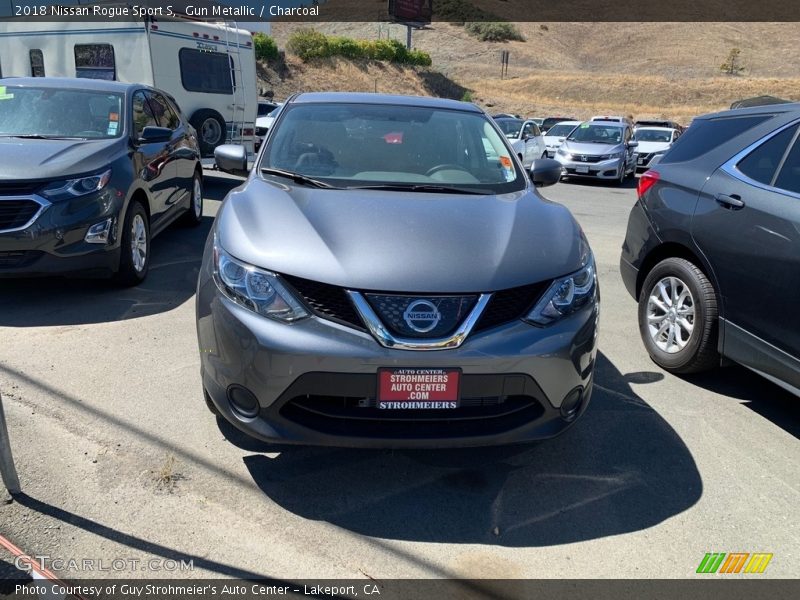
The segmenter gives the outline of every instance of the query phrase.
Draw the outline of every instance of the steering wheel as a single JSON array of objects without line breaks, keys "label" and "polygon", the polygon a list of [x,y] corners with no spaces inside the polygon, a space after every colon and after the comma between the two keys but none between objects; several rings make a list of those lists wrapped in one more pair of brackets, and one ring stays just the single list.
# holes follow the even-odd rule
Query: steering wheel
[{"label": "steering wheel", "polygon": [[470,173],[467,169],[459,165],[455,164],[447,163],[437,165],[428,170],[425,174],[427,176],[431,176],[439,171],[448,169],[451,170],[458,170],[463,172]]}]

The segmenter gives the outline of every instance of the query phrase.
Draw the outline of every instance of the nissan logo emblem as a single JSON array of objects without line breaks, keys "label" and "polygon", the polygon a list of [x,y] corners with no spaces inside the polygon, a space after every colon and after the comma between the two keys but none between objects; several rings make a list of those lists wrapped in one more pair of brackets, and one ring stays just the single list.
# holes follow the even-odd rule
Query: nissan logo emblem
[{"label": "nissan logo emblem", "polygon": [[441,315],[436,306],[431,302],[427,300],[418,299],[409,304],[403,314],[404,319],[409,328],[418,333],[427,333],[434,329],[439,323],[441,319]]}]

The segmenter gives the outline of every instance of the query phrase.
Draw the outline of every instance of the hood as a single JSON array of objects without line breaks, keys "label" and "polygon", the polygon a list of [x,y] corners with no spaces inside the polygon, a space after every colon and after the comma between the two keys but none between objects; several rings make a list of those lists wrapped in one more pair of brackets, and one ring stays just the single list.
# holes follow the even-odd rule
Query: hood
[{"label": "hood", "polygon": [[558,147],[563,143],[558,140],[562,140],[564,136],[554,136],[544,135],[543,138],[546,146],[551,147]]},{"label": "hood", "polygon": [[579,269],[588,251],[579,227],[566,207],[544,200],[531,190],[495,196],[413,193],[364,190],[330,190],[275,184],[252,176],[246,185],[228,194],[215,223],[220,245],[236,258],[272,271],[354,289],[402,292],[455,293],[493,291],[547,280]]},{"label": "hood", "polygon": [[667,150],[671,144],[668,142],[648,142],[640,141],[635,150],[639,153],[650,153]]},{"label": "hood", "polygon": [[562,144],[561,148],[572,154],[603,155],[619,152],[623,150],[622,144],[581,143],[567,140]]},{"label": "hood", "polygon": [[50,140],[24,139],[9,137],[0,137],[0,180],[45,180],[62,179],[74,175],[80,175],[101,169],[109,165],[116,157],[114,150],[125,148],[126,138],[106,140]]}]

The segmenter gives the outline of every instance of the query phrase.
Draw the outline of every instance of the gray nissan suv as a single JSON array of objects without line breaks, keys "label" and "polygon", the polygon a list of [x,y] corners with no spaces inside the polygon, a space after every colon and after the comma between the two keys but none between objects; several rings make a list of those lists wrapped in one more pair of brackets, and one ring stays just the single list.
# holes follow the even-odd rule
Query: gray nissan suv
[{"label": "gray nissan suv", "polygon": [[[534,186],[557,183],[562,169],[556,161],[539,158],[527,174],[495,123],[475,105],[439,99],[369,94],[309,93],[290,98],[269,134],[245,183],[227,195],[208,239],[199,278],[196,311],[203,386],[208,407],[251,436],[273,442],[364,447],[433,447],[494,445],[553,437],[573,423],[589,403],[596,355],[599,292],[593,255],[579,226],[566,208],[542,198]],[[216,148],[217,165],[228,172],[243,172],[247,161],[243,147],[226,145]]]}]

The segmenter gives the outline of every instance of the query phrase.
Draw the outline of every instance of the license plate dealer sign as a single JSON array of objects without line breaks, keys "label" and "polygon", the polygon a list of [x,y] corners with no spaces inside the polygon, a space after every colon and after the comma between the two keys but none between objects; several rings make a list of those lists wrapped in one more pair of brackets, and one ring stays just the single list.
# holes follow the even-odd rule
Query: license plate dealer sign
[{"label": "license plate dealer sign", "polygon": [[384,368],[378,370],[378,383],[377,408],[386,410],[455,409],[459,406],[460,369],[454,368]]}]

